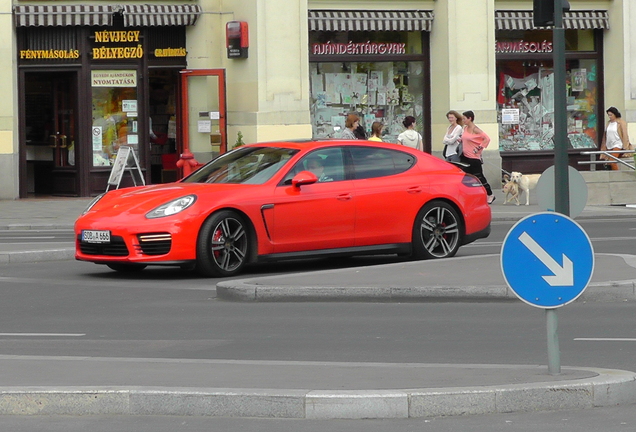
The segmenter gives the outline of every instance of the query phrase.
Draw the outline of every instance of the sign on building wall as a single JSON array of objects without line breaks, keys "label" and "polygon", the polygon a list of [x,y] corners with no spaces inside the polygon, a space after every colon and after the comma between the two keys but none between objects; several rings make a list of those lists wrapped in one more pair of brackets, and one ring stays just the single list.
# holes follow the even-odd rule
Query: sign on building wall
[{"label": "sign on building wall", "polygon": [[91,87],[137,87],[137,72],[134,70],[93,70],[91,73]]}]

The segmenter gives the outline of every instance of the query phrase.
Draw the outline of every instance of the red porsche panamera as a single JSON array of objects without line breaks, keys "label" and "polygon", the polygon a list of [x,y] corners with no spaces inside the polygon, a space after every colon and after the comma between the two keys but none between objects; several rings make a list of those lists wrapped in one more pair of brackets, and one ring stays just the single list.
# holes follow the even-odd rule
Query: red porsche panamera
[{"label": "red porsche panamera", "polygon": [[114,190],[96,198],[75,223],[76,259],[106,265],[117,271],[138,271],[149,265],[173,265],[196,268],[202,275],[218,277],[235,275],[252,262],[293,258],[397,253],[417,259],[453,257],[461,246],[489,235],[491,216],[484,189],[478,180],[453,165],[420,151],[393,144],[362,141],[311,141],[307,142],[280,142],[242,146],[215,159],[179,182]]}]

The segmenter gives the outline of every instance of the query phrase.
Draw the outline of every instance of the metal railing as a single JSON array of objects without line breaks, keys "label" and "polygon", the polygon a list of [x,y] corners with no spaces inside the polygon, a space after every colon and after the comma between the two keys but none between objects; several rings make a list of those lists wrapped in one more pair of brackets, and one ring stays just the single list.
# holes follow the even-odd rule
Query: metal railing
[{"label": "metal railing", "polygon": [[[596,165],[601,164],[614,163],[618,163],[622,164],[626,166],[632,170],[636,170],[635,162],[629,163],[624,160],[614,156],[612,153],[616,154],[617,153],[621,154],[628,153],[634,153],[636,150],[615,150],[611,151],[583,151],[579,154],[584,155],[590,155],[590,161],[579,161],[578,164],[585,165],[591,165],[590,171],[596,171]],[[606,160],[597,160],[597,155],[605,155],[609,158]],[[631,161],[635,161],[634,160],[630,158]]]}]

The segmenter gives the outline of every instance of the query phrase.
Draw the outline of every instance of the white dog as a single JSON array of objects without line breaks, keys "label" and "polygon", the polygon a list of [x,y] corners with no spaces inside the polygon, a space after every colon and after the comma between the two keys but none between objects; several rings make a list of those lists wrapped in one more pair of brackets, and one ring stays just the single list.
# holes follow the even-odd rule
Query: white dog
[{"label": "white dog", "polygon": [[520,195],[525,192],[526,196],[526,204],[524,205],[529,205],[529,191],[535,188],[539,179],[542,174],[535,174],[523,175],[522,173],[513,171],[510,176],[510,181],[517,183],[519,186],[520,191]]}]

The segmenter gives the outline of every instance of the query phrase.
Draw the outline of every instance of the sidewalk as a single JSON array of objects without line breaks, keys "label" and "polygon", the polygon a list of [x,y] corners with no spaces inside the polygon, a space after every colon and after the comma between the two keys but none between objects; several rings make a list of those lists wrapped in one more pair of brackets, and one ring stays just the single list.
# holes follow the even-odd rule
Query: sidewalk
[{"label": "sidewalk", "polygon": [[[636,373],[596,368],[564,368],[559,376],[550,376],[546,365],[493,365],[311,362],[218,360],[21,356],[2,355],[0,359],[0,414],[99,415],[184,415],[322,419],[345,418],[404,418],[564,409],[576,409],[636,403]],[[252,301],[343,300],[420,300],[424,298],[490,298],[513,299],[501,275],[498,254],[482,256],[466,256],[445,260],[406,262],[374,267],[343,269],[225,281],[217,285],[217,296]],[[0,202],[0,230],[72,229],[73,221],[91,199],[40,199]],[[585,294],[590,299],[633,299],[636,282],[636,256],[624,256],[619,260],[608,254],[598,254],[595,275]],[[0,245],[0,263],[73,259],[73,244],[56,245],[46,250],[30,245]],[[498,198],[492,207],[494,221],[514,221],[540,210],[537,205],[525,206],[502,205],[503,199],[498,190]],[[636,209],[589,206],[578,219],[636,215]],[[463,260],[477,272],[475,286],[467,286],[456,273],[444,268],[457,265],[457,260]]]},{"label": "sidewalk", "polygon": [[410,418],[565,409],[578,409],[636,403],[636,374],[632,372],[594,368],[563,368],[560,376],[549,376],[546,366],[512,365],[479,365],[367,363],[149,359],[71,357],[0,356],[0,378],[4,384],[0,389],[0,415],[165,415],[319,419]]}]

